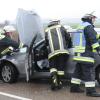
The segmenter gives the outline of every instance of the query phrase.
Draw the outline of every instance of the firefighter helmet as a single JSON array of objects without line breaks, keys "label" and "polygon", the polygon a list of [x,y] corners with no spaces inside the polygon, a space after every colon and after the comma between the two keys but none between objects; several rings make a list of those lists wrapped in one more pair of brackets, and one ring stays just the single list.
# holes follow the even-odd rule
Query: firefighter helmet
[{"label": "firefighter helmet", "polygon": [[60,24],[60,20],[54,19],[55,20],[50,20],[49,24],[48,25],[48,26],[57,25],[55,24]]},{"label": "firefighter helmet", "polygon": [[3,29],[7,32],[12,32],[17,30],[13,27],[15,26],[9,25],[5,26]]},{"label": "firefighter helmet", "polygon": [[93,12],[89,14],[85,14],[82,18],[81,17],[82,21],[90,19],[91,20],[93,18],[98,18],[94,15],[92,14],[95,12]]}]

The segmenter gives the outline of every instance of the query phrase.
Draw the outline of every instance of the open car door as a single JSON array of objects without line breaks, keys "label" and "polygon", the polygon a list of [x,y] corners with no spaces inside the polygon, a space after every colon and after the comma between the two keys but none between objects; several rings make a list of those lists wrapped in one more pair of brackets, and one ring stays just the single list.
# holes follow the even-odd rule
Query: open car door
[{"label": "open car door", "polygon": [[[34,45],[30,43],[34,43],[34,44],[44,39],[44,31],[42,22],[40,16],[33,11],[28,11],[21,9],[19,9],[17,14],[16,21],[18,31],[20,40],[21,42],[28,46],[29,49],[30,49],[30,46],[32,45]],[[25,69],[26,69],[26,73],[27,81],[29,81],[31,73],[31,66],[27,63],[29,63],[28,59],[29,61],[28,57],[29,59],[28,55],[29,57],[30,50],[29,50],[28,50],[26,58]]]}]

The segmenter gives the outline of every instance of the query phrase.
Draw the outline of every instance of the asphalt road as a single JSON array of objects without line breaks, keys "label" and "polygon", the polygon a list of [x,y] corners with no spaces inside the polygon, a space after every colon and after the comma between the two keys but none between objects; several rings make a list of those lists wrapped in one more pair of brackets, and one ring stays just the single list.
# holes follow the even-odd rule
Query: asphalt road
[{"label": "asphalt road", "polygon": [[[50,82],[47,80],[37,80],[39,81],[35,80],[36,81],[32,80],[32,82],[28,83],[27,83],[23,80],[21,80],[16,83],[12,84],[8,84],[0,82],[0,100],[100,100],[100,97],[88,97],[84,94],[86,93],[76,94],[78,93],[70,93],[69,90],[70,86],[69,82],[64,81],[64,84],[62,89],[58,91],[54,91],[56,92],[50,90]],[[99,93],[100,91],[100,86],[97,86],[96,88]],[[83,86],[82,88],[84,88]]]}]

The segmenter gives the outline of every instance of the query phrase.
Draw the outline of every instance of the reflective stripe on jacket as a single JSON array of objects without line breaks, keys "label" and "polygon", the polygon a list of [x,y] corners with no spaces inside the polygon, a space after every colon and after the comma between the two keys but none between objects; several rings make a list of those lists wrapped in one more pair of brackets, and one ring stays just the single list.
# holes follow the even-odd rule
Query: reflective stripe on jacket
[{"label": "reflective stripe on jacket", "polygon": [[95,48],[99,47],[99,45],[97,37],[98,37],[97,33],[94,29],[93,25],[89,24],[91,23],[85,22],[83,23],[82,24],[82,25],[78,27],[78,30],[81,31],[80,36],[81,34],[80,39],[81,40],[80,43],[81,41],[80,45],[82,48],[83,43],[85,48],[83,49],[89,49],[90,51],[90,48],[92,52],[94,48],[95,50]]},{"label": "reflective stripe on jacket", "polygon": [[0,33],[0,40],[6,37],[4,36],[6,35],[1,35]]},{"label": "reflective stripe on jacket", "polygon": [[94,63],[94,58],[92,58],[90,54],[90,57],[89,55],[84,57],[84,56],[81,55],[81,54],[86,52],[87,51],[93,52],[93,50],[99,47],[99,44],[97,38],[97,34],[93,27],[90,23],[86,22],[82,23],[82,25],[78,27],[78,31],[79,31],[77,35],[79,39],[80,37],[80,42],[78,44],[75,48],[75,52],[77,53],[77,56],[74,56],[73,60],[75,61],[84,62]]},{"label": "reflective stripe on jacket", "polygon": [[65,28],[60,25],[54,25],[56,26],[51,26],[46,29],[45,31],[46,33],[45,32],[46,36],[46,40],[48,41],[49,48],[49,52],[48,50],[49,55],[48,58],[50,59],[55,56],[61,54],[69,54],[68,50],[67,50],[69,43],[70,39],[70,35],[66,32]]}]

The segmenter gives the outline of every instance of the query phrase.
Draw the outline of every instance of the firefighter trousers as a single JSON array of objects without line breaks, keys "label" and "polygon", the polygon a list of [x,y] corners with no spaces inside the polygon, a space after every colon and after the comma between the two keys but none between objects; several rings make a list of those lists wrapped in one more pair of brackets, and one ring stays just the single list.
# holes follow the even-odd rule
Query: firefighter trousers
[{"label": "firefighter trousers", "polygon": [[58,55],[49,60],[49,63],[50,69],[54,69],[53,68],[57,70],[55,71],[64,71],[65,69],[68,57],[68,55],[64,54],[66,55],[62,54],[64,55]]},{"label": "firefighter trousers", "polygon": [[[87,61],[89,62],[84,61],[82,62],[77,62],[76,67],[74,71],[74,72],[71,82],[72,83],[80,84],[82,79],[84,82],[85,80],[85,87],[95,87],[95,75],[94,62]],[[90,50],[85,50],[85,52],[81,54],[81,56],[89,58],[93,58],[94,60],[94,53]]]},{"label": "firefighter trousers", "polygon": [[83,80],[87,82],[90,81],[94,81],[95,79],[95,71],[93,65],[94,64],[84,63],[77,63],[76,66],[73,76],[75,78],[77,78]]}]

